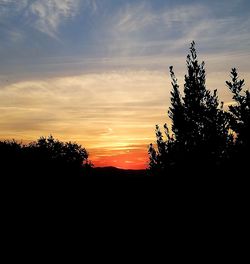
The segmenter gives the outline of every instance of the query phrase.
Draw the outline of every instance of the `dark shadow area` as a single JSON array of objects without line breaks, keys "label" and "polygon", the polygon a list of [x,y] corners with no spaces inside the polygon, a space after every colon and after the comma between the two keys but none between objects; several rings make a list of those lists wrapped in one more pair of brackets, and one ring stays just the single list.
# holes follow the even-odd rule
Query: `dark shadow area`
[{"label": "dark shadow area", "polygon": [[121,169],[114,167],[98,167],[90,170],[90,177],[96,178],[100,177],[99,178],[114,180],[124,180],[143,179],[149,177],[149,175],[147,171],[145,170],[129,170]]}]

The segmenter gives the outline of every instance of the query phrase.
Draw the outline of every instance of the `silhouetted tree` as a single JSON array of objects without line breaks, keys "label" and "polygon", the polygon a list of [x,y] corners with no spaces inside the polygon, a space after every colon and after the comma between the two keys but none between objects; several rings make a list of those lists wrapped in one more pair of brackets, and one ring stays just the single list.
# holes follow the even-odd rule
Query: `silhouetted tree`
[{"label": "silhouetted tree", "polygon": [[235,142],[231,149],[229,162],[228,162],[227,166],[231,172],[244,175],[248,169],[247,165],[249,161],[250,149],[250,94],[248,90],[243,91],[244,79],[239,79],[237,71],[234,67],[231,71],[231,81],[227,81],[226,83],[233,95],[234,104],[229,106],[230,122],[231,128],[235,134]]},{"label": "silhouetted tree", "polygon": [[0,141],[0,173],[2,177],[6,176],[6,171],[8,172],[7,174],[9,175],[13,175],[17,172],[17,168],[21,166],[22,160],[22,153],[23,149],[22,148],[22,144],[14,140],[10,141],[11,140],[6,140],[4,141]]},{"label": "silhouetted tree", "polygon": [[180,93],[179,86],[177,80],[173,71],[173,66],[170,66],[170,75],[172,80],[171,85],[172,83],[171,100],[171,105],[168,112],[170,119],[171,117],[172,123],[172,130],[175,136],[175,140],[180,143],[185,141],[186,133],[186,126],[185,107]]},{"label": "silhouetted tree", "polygon": [[168,168],[172,166],[182,165],[194,168],[200,166],[205,166],[211,162],[214,164],[224,157],[227,144],[230,139],[228,132],[229,126],[229,121],[228,116],[223,110],[223,103],[219,102],[217,90],[209,91],[206,87],[205,62],[199,63],[194,42],[192,42],[186,62],[187,68],[187,73],[185,76],[184,91],[184,96],[181,97],[178,83],[171,65],[170,70],[170,75],[172,80],[171,105],[168,112],[169,116],[172,121],[172,128],[173,136],[170,136],[166,124],[164,127],[167,135],[165,142],[158,126],[156,131],[157,145],[157,151],[151,145],[149,151],[151,158],[153,150],[156,153],[155,162],[159,168],[164,171]]},{"label": "silhouetted tree", "polygon": [[88,160],[88,154],[86,149],[75,143],[69,142],[62,142],[53,138],[53,135],[48,137],[40,137],[38,140],[27,145],[24,145],[15,141],[6,141],[0,142],[0,168],[4,174],[14,176],[22,175],[24,177],[37,177],[38,175],[44,178],[49,177],[64,177],[62,176],[70,177],[82,175],[84,168],[91,167],[91,163]]},{"label": "silhouetted tree", "polygon": [[152,144],[150,144],[148,152],[149,154],[149,165],[152,173],[161,173],[161,172],[166,170],[169,166],[172,166],[175,161],[173,158],[175,150],[175,143],[174,139],[170,136],[169,130],[166,123],[165,123],[164,127],[164,131],[166,139],[164,141],[164,137],[158,125],[156,125],[156,136],[157,140],[156,141],[157,149],[156,151]]},{"label": "silhouetted tree", "polygon": [[228,130],[229,124],[227,116],[223,110],[223,103],[220,104],[217,94],[217,90],[209,91],[206,87],[206,79],[204,63],[199,64],[195,48],[195,43],[191,42],[190,53],[187,57],[187,68],[188,72],[185,76],[184,93],[183,102],[184,100],[185,118],[185,144],[188,151],[194,151],[202,159],[201,153],[206,156],[203,158],[218,159],[221,154],[222,149],[224,149],[227,143],[228,137]]},{"label": "silhouetted tree", "polygon": [[245,92],[242,91],[244,84],[244,79],[239,79],[237,71],[234,67],[231,72],[231,81],[226,81],[226,83],[228,87],[233,94],[233,99],[235,102],[235,104],[229,106],[231,126],[232,129],[236,132],[237,136],[237,143],[240,144],[249,146],[250,138],[250,94],[248,90],[244,91]]}]

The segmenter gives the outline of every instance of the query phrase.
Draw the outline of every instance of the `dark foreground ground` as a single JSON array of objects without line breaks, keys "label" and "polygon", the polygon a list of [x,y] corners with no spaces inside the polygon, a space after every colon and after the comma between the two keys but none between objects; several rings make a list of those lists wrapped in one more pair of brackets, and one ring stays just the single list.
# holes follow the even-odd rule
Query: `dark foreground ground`
[{"label": "dark foreground ground", "polygon": [[99,167],[80,172],[80,174],[64,171],[59,173],[48,170],[44,171],[40,168],[33,171],[29,171],[28,175],[25,171],[20,172],[18,169],[14,169],[15,174],[2,171],[0,179],[0,187],[2,193],[17,193],[24,196],[27,193],[31,193],[36,196],[38,194],[45,198],[47,194],[58,194],[58,198],[62,195],[83,195],[88,194],[92,197],[96,194],[105,196],[111,194],[118,195],[130,193],[139,194],[141,192],[148,196],[155,195],[172,195],[172,197],[187,196],[192,196],[194,193],[197,197],[204,195],[213,199],[217,194],[224,196],[231,195],[235,196],[248,195],[250,187],[248,178],[249,170],[212,170],[201,168],[197,169],[189,168],[189,170],[180,168],[171,171],[167,171],[164,175],[152,175],[146,170],[125,170],[112,167],[97,168]]},{"label": "dark foreground ground", "polygon": [[145,170],[126,170],[113,167],[98,167],[89,172],[89,177],[98,178],[100,179],[101,178],[117,180],[124,180],[129,179],[127,180],[140,179],[144,179],[149,177],[149,175],[147,171]]},{"label": "dark foreground ground", "polygon": [[[112,215],[117,215],[120,210],[121,219],[129,215],[129,221],[135,221],[134,226],[139,225],[149,217],[153,217],[157,221],[164,219],[167,213],[168,217],[180,214],[184,214],[178,219],[184,221],[188,214],[198,214],[202,211],[206,218],[210,211],[215,211],[217,215],[225,211],[229,212],[238,217],[243,212],[248,212],[249,204],[249,190],[248,173],[238,172],[208,173],[204,170],[196,174],[185,171],[187,170],[169,171],[166,175],[154,176],[149,176],[145,170],[123,170],[111,167],[105,168],[96,168],[85,174],[85,176],[77,177],[56,175],[45,175],[35,171],[31,178],[20,174],[14,177],[1,175],[0,191],[2,204],[7,210],[8,214],[12,212],[18,212],[17,220],[25,212],[26,215],[31,214],[43,212],[48,212],[52,215],[61,212],[71,212],[65,215],[70,218],[76,214],[79,216],[71,218],[81,220],[83,224],[86,218],[99,222],[97,226],[106,219]],[[137,223],[134,216],[139,216],[145,216]],[[115,218],[110,219],[114,222],[119,221]],[[173,210],[175,213],[168,213]]]}]

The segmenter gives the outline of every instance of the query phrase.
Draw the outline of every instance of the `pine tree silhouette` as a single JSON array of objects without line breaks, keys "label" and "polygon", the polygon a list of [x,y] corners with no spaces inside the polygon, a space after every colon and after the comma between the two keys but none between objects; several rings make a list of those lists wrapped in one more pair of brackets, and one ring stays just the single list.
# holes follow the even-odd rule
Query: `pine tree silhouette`
[{"label": "pine tree silhouette", "polygon": [[229,106],[230,122],[230,126],[236,135],[234,144],[231,148],[230,157],[227,166],[231,172],[231,173],[245,175],[248,173],[248,167],[250,152],[250,95],[249,90],[243,91],[244,79],[239,79],[238,74],[236,68],[231,69],[231,81],[226,81],[227,86],[233,95],[234,104]]},{"label": "pine tree silhouette", "polygon": [[235,102],[235,104],[229,106],[231,126],[234,131],[236,132],[237,136],[237,142],[240,144],[249,146],[250,136],[250,94],[248,90],[244,91],[245,92],[242,91],[244,84],[244,79],[239,79],[238,74],[236,68],[233,68],[231,72],[231,81],[226,81],[226,83],[228,87],[233,94],[233,99]]},{"label": "pine tree silhouette", "polygon": [[171,136],[166,125],[164,125],[166,137],[165,141],[158,126],[156,127],[157,149],[155,150],[151,144],[149,151],[150,155],[151,164],[153,155],[154,167],[158,167],[158,171],[164,172],[167,168],[180,167],[194,169],[208,168],[210,164],[218,164],[227,156],[225,151],[230,140],[230,136],[228,132],[229,128],[229,120],[228,115],[223,109],[223,103],[219,102],[217,90],[211,91],[206,88],[206,81],[205,66],[204,62],[199,63],[195,47],[195,42],[191,42],[190,51],[187,57],[186,63],[187,67],[187,74],[185,75],[184,94],[182,98],[179,87],[172,65],[170,68],[170,75],[172,80],[171,105],[168,112],[169,116],[172,121],[172,128],[173,136]]}]

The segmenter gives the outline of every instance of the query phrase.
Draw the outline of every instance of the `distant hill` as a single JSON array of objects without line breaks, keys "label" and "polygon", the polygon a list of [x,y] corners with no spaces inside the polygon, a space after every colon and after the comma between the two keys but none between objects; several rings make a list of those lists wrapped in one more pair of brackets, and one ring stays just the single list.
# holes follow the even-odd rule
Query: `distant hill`
[{"label": "distant hill", "polygon": [[147,171],[145,170],[127,170],[114,167],[95,167],[91,172],[91,177],[99,177],[116,179],[127,178],[141,178],[148,177]]}]

